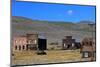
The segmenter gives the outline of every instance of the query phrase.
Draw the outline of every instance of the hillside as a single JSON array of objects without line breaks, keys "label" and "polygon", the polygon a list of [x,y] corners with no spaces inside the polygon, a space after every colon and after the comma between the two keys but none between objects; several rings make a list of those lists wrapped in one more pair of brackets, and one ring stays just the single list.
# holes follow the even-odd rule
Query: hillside
[{"label": "hillside", "polygon": [[27,33],[39,33],[39,35],[41,35],[48,39],[48,43],[54,42],[58,42],[61,43],[63,38],[65,37],[63,36],[67,36],[69,35],[73,36],[73,39],[74,37],[77,41],[81,41],[83,39],[81,38],[88,37],[92,37],[92,33],[94,38],[95,36],[95,25],[92,27],[87,24],[83,24],[83,22],[81,23],[64,22],[56,22],[46,21],[32,20],[27,18],[14,16],[12,18],[12,29],[13,35],[25,35]]}]

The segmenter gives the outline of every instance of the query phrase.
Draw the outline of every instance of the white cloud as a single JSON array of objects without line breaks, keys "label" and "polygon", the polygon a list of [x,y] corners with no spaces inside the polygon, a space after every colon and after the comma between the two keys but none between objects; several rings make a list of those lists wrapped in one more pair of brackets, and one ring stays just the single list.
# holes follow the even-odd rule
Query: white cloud
[{"label": "white cloud", "polygon": [[72,15],[73,13],[73,11],[72,10],[68,10],[67,13],[67,14]]}]

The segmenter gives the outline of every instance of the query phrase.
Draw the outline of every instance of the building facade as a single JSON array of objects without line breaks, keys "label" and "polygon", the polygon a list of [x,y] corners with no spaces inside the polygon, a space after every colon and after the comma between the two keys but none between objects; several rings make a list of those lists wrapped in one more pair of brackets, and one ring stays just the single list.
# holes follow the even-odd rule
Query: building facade
[{"label": "building facade", "polygon": [[75,47],[75,42],[76,44],[75,39],[72,39],[72,36],[65,36],[65,39],[62,40],[62,49],[74,49]]},{"label": "building facade", "polygon": [[27,49],[25,50],[36,50],[37,49],[38,41],[38,35],[36,34],[28,34],[26,35],[27,41],[27,46],[26,44]]},{"label": "building facade", "polygon": [[37,49],[38,39],[38,35],[36,34],[28,34],[25,36],[14,36],[13,39],[13,50],[36,50]]},{"label": "building facade", "polygon": [[95,60],[96,56],[96,51],[95,40],[94,42],[93,38],[84,38],[81,43],[81,47],[80,51],[82,54],[82,58],[90,58],[92,60],[90,61]]},{"label": "building facade", "polygon": [[13,50],[26,50],[27,40],[26,36],[15,36],[13,39]]}]

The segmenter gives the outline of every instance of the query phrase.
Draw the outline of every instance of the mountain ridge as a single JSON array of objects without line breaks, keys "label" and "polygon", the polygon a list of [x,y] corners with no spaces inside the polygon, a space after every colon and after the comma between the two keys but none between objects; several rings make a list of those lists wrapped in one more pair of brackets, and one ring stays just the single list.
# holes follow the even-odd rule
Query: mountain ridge
[{"label": "mountain ridge", "polygon": [[87,37],[92,37],[92,34],[94,38],[95,36],[95,27],[92,28],[92,27],[87,24],[83,25],[85,24],[70,23],[64,22],[65,23],[61,22],[51,22],[50,24],[50,21],[41,21],[33,20],[21,17],[12,17],[12,23],[11,21],[12,25],[12,28],[11,26],[12,30],[12,35],[24,35],[28,33],[36,33],[46,35],[44,36],[48,39],[48,43],[51,42],[57,41],[60,42],[62,41],[60,40],[64,38],[64,36],[74,36],[72,37],[77,39],[77,41],[80,41],[82,38]]}]

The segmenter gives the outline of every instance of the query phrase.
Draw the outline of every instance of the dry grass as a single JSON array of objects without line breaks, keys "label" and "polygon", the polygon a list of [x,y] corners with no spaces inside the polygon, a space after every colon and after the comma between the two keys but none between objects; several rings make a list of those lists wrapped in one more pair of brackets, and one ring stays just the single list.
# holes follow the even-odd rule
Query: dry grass
[{"label": "dry grass", "polygon": [[17,51],[14,51],[14,56],[12,58],[12,64],[15,65],[20,65],[33,64],[38,64],[51,63],[67,62],[72,62],[81,61],[81,55],[79,51],[80,50],[73,50],[75,51],[71,50],[49,50],[51,51],[46,51],[47,55],[38,55],[37,56],[36,51],[19,51],[21,52]]}]

